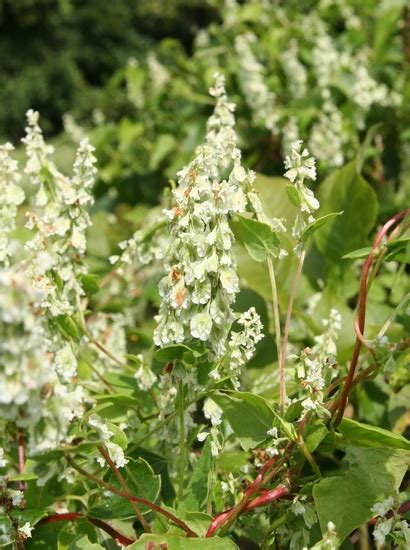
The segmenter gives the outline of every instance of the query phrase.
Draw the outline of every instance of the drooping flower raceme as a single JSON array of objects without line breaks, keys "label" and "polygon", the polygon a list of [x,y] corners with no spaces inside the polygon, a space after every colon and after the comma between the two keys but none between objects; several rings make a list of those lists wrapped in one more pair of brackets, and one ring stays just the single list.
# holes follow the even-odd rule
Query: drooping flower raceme
[{"label": "drooping flower raceme", "polygon": [[21,177],[18,171],[18,163],[9,155],[14,148],[9,142],[4,145],[0,146],[0,194],[1,198],[0,215],[0,265],[9,265],[9,258],[12,253],[10,249],[10,241],[8,236],[15,227],[15,220],[17,213],[17,208],[24,200],[24,192],[17,184]]},{"label": "drooping flower raceme", "polygon": [[313,213],[319,208],[320,204],[310,189],[306,186],[304,182],[306,178],[314,181],[316,177],[315,159],[309,155],[309,151],[305,148],[302,148],[303,143],[301,139],[292,144],[290,155],[286,157],[285,162],[286,171],[284,175],[294,184],[293,192],[290,196],[292,197],[292,201],[300,207],[300,213],[298,213],[292,230],[293,236],[299,241],[303,230],[309,223],[314,221]]},{"label": "drooping flower raceme", "polygon": [[315,338],[315,345],[311,348],[304,349],[300,355],[300,359],[297,368],[297,374],[307,395],[302,404],[304,411],[316,410],[320,413],[325,411],[322,407],[323,399],[323,390],[330,382],[335,372],[331,370],[336,360],[336,343],[341,327],[341,316],[337,310],[332,309],[328,319],[322,321],[325,328],[324,332]]},{"label": "drooping flower raceme", "polygon": [[237,36],[235,40],[235,48],[239,57],[241,84],[247,102],[252,111],[255,123],[259,125],[264,126],[271,131],[275,131],[277,127],[278,116],[275,110],[275,95],[268,87],[265,81],[264,72],[264,67],[258,62],[251,49],[251,45],[257,41],[256,36],[252,33],[248,33]]},{"label": "drooping flower raceme", "polygon": [[231,306],[240,287],[232,247],[234,238],[228,222],[229,215],[245,211],[247,197],[243,189],[250,185],[254,175],[241,167],[241,152],[236,146],[236,137],[234,129],[234,105],[228,101],[222,76],[216,75],[215,86],[209,91],[217,100],[215,110],[208,122],[205,143],[196,150],[195,156],[191,163],[178,173],[178,187],[173,191],[174,207],[165,211],[170,224],[170,236],[164,259],[166,275],[160,282],[161,305],[153,340],[159,347],[173,343],[206,342],[211,358],[219,358],[225,353],[227,336],[233,319]]},{"label": "drooping flower raceme", "polygon": [[[255,352],[256,345],[264,336],[262,332],[263,326],[259,316],[254,307],[240,315],[237,323],[244,328],[239,332],[232,331],[229,339],[227,352],[224,358],[223,363],[225,370],[233,379],[234,384],[238,386],[238,381],[237,377],[240,373],[240,369],[245,363],[251,359]],[[217,379],[221,376],[218,369],[214,369],[209,375]]]},{"label": "drooping flower raceme", "polygon": [[[27,156],[25,171],[31,183],[38,187],[33,210],[29,215],[28,227],[35,230],[33,237],[25,246],[26,256],[19,262],[20,254],[9,258],[8,265],[0,275],[0,330],[3,338],[0,353],[0,408],[2,417],[27,431],[26,449],[28,454],[44,452],[58,446],[68,435],[71,421],[83,412],[83,388],[74,384],[77,368],[77,345],[57,330],[56,318],[62,314],[71,314],[84,293],[80,277],[87,271],[81,260],[85,250],[85,231],[90,223],[86,207],[93,201],[89,190],[93,183],[95,170],[91,146],[85,142],[79,145],[72,178],[68,178],[59,172],[50,158],[52,150],[44,141],[38,122],[38,113],[30,110],[27,114],[28,124],[24,140]],[[8,182],[8,191],[12,200],[5,203],[10,206],[8,214],[11,221],[7,227],[13,227],[14,223],[11,219],[24,196],[17,188],[17,166],[8,156],[10,145],[2,148],[2,185]]]}]

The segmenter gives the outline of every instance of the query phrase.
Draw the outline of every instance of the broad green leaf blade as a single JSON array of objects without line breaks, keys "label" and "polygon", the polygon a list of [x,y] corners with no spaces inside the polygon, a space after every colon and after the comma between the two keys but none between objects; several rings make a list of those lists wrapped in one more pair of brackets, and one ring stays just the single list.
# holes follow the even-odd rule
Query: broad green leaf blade
[{"label": "broad green leaf blade", "polygon": [[343,255],[342,259],[362,259],[367,258],[367,256],[371,253],[372,249],[371,247],[365,247],[358,249]]},{"label": "broad green leaf blade", "polygon": [[351,251],[366,245],[368,236],[375,223],[378,209],[377,196],[373,189],[357,171],[355,159],[343,168],[335,171],[323,181],[319,188],[318,197],[322,206],[322,214],[343,211],[343,216],[338,216],[317,231],[315,235],[315,241],[319,250],[329,261],[340,262],[342,257]]},{"label": "broad green leaf blade", "polygon": [[[154,502],[160,493],[161,479],[159,475],[155,475],[150,465],[143,458],[139,458],[135,460],[130,460],[126,467],[121,469],[121,473],[125,479],[132,494],[150,501]],[[91,508],[89,512],[90,516],[102,519],[124,518],[131,518],[136,516],[131,503],[126,499],[111,493],[106,495]],[[111,471],[108,481],[122,491],[122,487],[113,473]],[[143,505],[138,505],[143,513],[147,513],[150,509]]]},{"label": "broad green leaf blade", "polygon": [[203,506],[208,494],[209,476],[212,471],[213,465],[213,458],[211,452],[210,438],[208,437],[206,440],[202,450],[201,455],[196,465],[189,482],[184,500],[178,504],[178,510],[199,511],[203,511],[204,506]]},{"label": "broad green leaf blade", "polygon": [[171,481],[168,469],[168,465],[166,457],[160,455],[149,451],[138,446],[133,453],[133,456],[145,459],[153,469],[154,473],[161,476],[161,495],[162,501],[166,504],[170,504],[175,498],[176,494]]},{"label": "broad green leaf blade", "polygon": [[344,441],[351,445],[359,445],[365,447],[376,447],[404,449],[410,451],[410,441],[399,435],[382,428],[361,423],[350,419],[344,418],[339,426],[339,430],[343,436]]},{"label": "broad green leaf blade", "polygon": [[[228,538],[213,537],[211,538],[188,538],[172,534],[152,535],[145,534],[140,537],[139,541],[128,547],[131,550],[146,550],[149,548],[158,548],[162,547],[168,550],[237,550],[238,548],[234,542]],[[150,545],[149,543],[154,543],[154,545]]]},{"label": "broad green leaf blade", "polygon": [[346,450],[347,471],[344,475],[325,478],[313,487],[313,496],[322,532],[326,532],[328,522],[332,521],[341,540],[345,539],[352,531],[371,519],[373,515],[371,508],[374,504],[394,494],[398,489],[407,470],[407,464],[410,460],[410,453],[400,449],[370,448],[350,446]]},{"label": "broad green leaf blade", "polygon": [[239,221],[239,233],[242,241],[249,254],[255,261],[260,262],[265,261],[270,253],[276,256],[279,252],[280,248],[280,242],[277,236],[267,224],[238,215],[237,217]]},{"label": "broad green leaf blade", "polygon": [[304,435],[304,439],[307,447],[310,452],[314,452],[329,432],[323,422],[317,419],[313,419],[309,424]]},{"label": "broad green leaf blade", "polygon": [[390,242],[387,246],[388,252],[385,258],[386,261],[397,261],[403,263],[410,263],[410,237],[403,237]]},{"label": "broad green leaf blade", "polygon": [[195,359],[201,357],[205,353],[205,349],[201,348],[195,348],[182,344],[173,344],[164,347],[156,351],[155,355],[155,359],[161,363],[165,363],[173,361],[177,359],[182,359],[186,362],[191,364],[195,362]]},{"label": "broad green leaf blade", "polygon": [[226,418],[240,441],[242,447],[245,451],[256,447],[268,438],[267,431],[277,423],[276,415],[265,399],[259,396],[245,392],[228,392],[223,394],[220,393],[212,394],[212,398],[222,409]]},{"label": "broad green leaf blade", "polygon": [[304,242],[314,233],[321,227],[328,223],[332,219],[343,214],[343,210],[339,212],[331,213],[325,215],[318,218],[307,226],[302,233],[301,240]]}]

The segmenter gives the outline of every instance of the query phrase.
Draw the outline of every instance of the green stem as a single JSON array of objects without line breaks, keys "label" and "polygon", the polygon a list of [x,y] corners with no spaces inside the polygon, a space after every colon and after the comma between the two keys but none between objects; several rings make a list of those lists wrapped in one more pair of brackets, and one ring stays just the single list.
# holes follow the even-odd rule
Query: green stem
[{"label": "green stem", "polygon": [[282,349],[281,342],[281,336],[280,319],[278,298],[276,282],[274,270],[271,256],[268,254],[267,261],[271,285],[273,309],[274,316],[275,334],[278,357],[279,368],[280,384],[280,408],[282,412],[286,401],[286,383],[283,365],[281,358]]},{"label": "green stem", "polygon": [[[294,302],[303,266],[306,252],[303,250],[300,256],[299,261],[295,275],[292,284],[291,292],[288,305],[285,323],[284,333],[283,337],[282,348],[280,355],[280,363],[279,367],[283,377],[285,379],[286,356],[287,345],[289,336],[289,332]],[[281,409],[283,413],[283,410],[285,400],[281,405]],[[286,400],[286,393],[284,397]]]},{"label": "green stem", "polygon": [[184,412],[184,385],[182,379],[179,382],[179,399],[178,403],[179,409],[178,411],[179,415],[180,430],[179,447],[179,485],[178,496],[180,502],[183,499],[184,493],[185,462],[185,435]]},{"label": "green stem", "polygon": [[321,472],[318,465],[317,464],[305,443],[302,436],[301,435],[298,444],[303,454],[315,473],[318,477],[322,477]]}]

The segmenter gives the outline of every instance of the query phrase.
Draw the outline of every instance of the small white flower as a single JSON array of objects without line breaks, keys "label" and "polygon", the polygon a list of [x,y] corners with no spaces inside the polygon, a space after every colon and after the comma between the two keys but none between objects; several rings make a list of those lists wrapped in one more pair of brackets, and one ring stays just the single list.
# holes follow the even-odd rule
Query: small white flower
[{"label": "small white flower", "polygon": [[157,377],[154,372],[150,369],[148,365],[141,365],[140,367],[134,375],[137,381],[140,388],[145,391],[149,390],[154,385],[157,380]]},{"label": "small white flower", "polygon": [[12,504],[15,506],[20,507],[24,499],[24,493],[21,491],[10,491],[10,492],[12,496]]},{"label": "small white flower", "polygon": [[31,535],[33,528],[31,527],[29,522],[26,522],[23,526],[18,528],[19,533],[20,533],[26,538],[31,538]]},{"label": "small white flower", "polygon": [[190,325],[191,335],[195,338],[205,341],[209,338],[212,328],[212,320],[209,314],[205,312],[194,314],[191,320]]},{"label": "small white flower", "polygon": [[4,468],[7,464],[7,460],[4,457],[4,450],[1,446],[0,448],[0,468]]},{"label": "small white flower", "polygon": [[207,431],[203,431],[203,432],[198,433],[197,438],[197,440],[201,442],[205,441],[205,440],[210,434],[211,433]]},{"label": "small white flower", "polygon": [[393,523],[393,518],[390,518],[390,519],[379,521],[376,525],[373,532],[373,536],[375,541],[379,544],[384,544],[387,536],[391,531]]},{"label": "small white flower", "polygon": [[70,378],[76,375],[77,369],[77,361],[72,351],[71,345],[67,343],[67,344],[56,353],[55,360],[56,369],[59,374],[64,377]]},{"label": "small white flower", "polygon": [[231,268],[225,268],[221,270],[219,275],[222,286],[228,294],[236,294],[239,290],[239,280],[235,270]]},{"label": "small white flower", "polygon": [[217,426],[221,423],[222,419],[222,410],[211,398],[207,398],[204,403],[203,409],[205,418],[210,419],[212,426]]},{"label": "small white flower", "polygon": [[371,509],[372,512],[376,515],[381,517],[386,515],[386,513],[394,507],[394,500],[393,496],[389,497],[383,501],[376,503]]}]

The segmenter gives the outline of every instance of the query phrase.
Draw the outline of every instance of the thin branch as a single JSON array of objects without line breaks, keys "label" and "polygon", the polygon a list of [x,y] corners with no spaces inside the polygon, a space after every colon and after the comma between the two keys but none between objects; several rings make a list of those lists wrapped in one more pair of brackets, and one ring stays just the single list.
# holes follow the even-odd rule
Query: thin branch
[{"label": "thin branch", "polygon": [[182,380],[180,380],[179,383],[178,407],[180,432],[179,436],[179,474],[178,479],[179,483],[178,490],[178,498],[181,502],[183,500],[184,492],[185,464],[185,429],[184,406],[184,385]]},{"label": "thin branch", "polygon": [[85,515],[81,513],[72,512],[70,513],[54,514],[54,515],[43,518],[39,521],[37,525],[42,525],[55,522],[62,521],[74,521],[83,518],[87,520],[91,523],[103,530],[122,545],[127,546],[132,544],[136,541],[127,537],[119,532],[111,526],[105,522],[97,518],[90,517]]},{"label": "thin branch", "polygon": [[279,307],[277,289],[274,269],[271,256],[268,254],[267,260],[271,285],[274,319],[275,331],[275,335],[279,366],[280,386],[280,409],[283,411],[286,400],[286,383],[284,370],[282,367],[281,353],[282,355],[281,336],[280,318]]},{"label": "thin branch", "polygon": [[[19,473],[22,474],[24,473],[25,465],[25,441],[23,432],[20,430],[18,430],[18,457],[19,469]],[[21,491],[25,491],[26,487],[26,485],[24,481],[20,481],[19,484],[19,490]]]},{"label": "thin branch", "polygon": [[348,397],[354,377],[362,345],[362,339],[359,337],[364,335],[366,313],[366,309],[368,286],[367,284],[370,271],[379,247],[390,228],[403,219],[409,210],[405,209],[388,220],[379,231],[373,244],[372,250],[364,264],[361,277],[360,286],[359,302],[357,314],[357,325],[355,325],[357,335],[352,357],[348,374],[346,378],[341,396],[335,421],[335,427],[341,422],[346,406]]},{"label": "thin branch", "polygon": [[114,486],[102,480],[93,474],[84,469],[73,460],[70,455],[67,455],[67,460],[71,466],[84,476],[113,493],[130,501],[136,502],[146,506],[152,510],[167,517],[169,520],[183,529],[189,537],[197,537],[197,534],[193,531],[190,528],[186,523],[167,510],[162,508],[154,503],[143,498],[137,497],[127,492],[121,491]]},{"label": "thin branch", "polygon": [[[292,284],[291,292],[288,305],[286,317],[285,324],[283,339],[282,348],[280,356],[280,363],[279,368],[281,373],[284,378],[285,374],[286,358],[286,353],[289,335],[290,324],[292,315],[293,307],[294,302],[304,262],[306,252],[303,250],[299,258],[299,262],[297,268]],[[285,403],[281,403],[281,410],[283,413],[284,404]]]},{"label": "thin branch", "polygon": [[[131,492],[126,481],[110,457],[107,451],[101,446],[99,446],[98,449],[101,454],[107,462],[120,483],[124,489],[127,493],[131,494]],[[137,503],[131,502],[133,508],[137,517],[141,524],[145,532],[150,533],[152,532],[150,527],[146,521]]]}]

